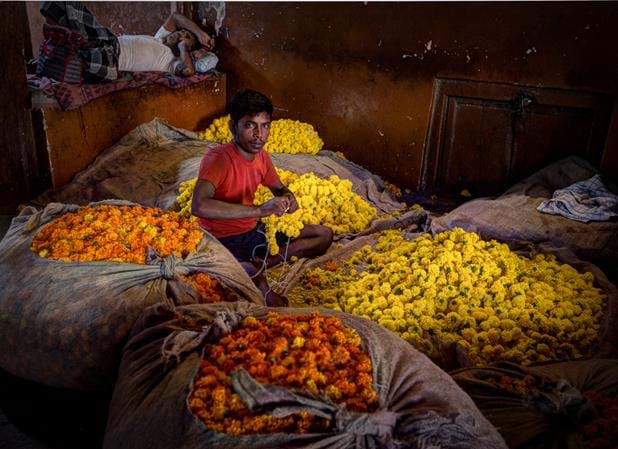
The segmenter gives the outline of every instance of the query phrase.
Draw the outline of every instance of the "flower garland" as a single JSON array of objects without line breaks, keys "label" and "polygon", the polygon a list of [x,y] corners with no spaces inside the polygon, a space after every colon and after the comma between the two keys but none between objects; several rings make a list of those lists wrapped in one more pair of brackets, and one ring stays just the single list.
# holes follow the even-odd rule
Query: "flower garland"
[{"label": "flower garland", "polygon": [[[277,169],[278,174],[283,184],[287,186],[289,190],[293,192],[300,208],[293,213],[284,215],[280,217],[271,216],[260,219],[265,223],[267,239],[270,243],[270,253],[273,255],[278,253],[280,249],[275,238],[276,232],[281,232],[291,238],[297,238],[305,224],[319,224],[330,227],[335,234],[355,233],[364,230],[377,215],[376,210],[360,196],[352,191],[352,181],[341,179],[337,175],[332,175],[327,179],[322,179],[311,173],[300,175],[285,170]],[[179,213],[181,217],[190,217],[190,212],[193,190],[197,180],[193,179],[180,184],[180,195],[175,199],[181,210]],[[274,197],[269,189],[263,186],[259,186],[254,199],[254,205],[260,205]]]}]

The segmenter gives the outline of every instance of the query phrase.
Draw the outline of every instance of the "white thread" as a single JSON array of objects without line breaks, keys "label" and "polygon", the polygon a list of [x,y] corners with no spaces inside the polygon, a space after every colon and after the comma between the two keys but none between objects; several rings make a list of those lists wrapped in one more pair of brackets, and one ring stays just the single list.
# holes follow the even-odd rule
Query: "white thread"
[{"label": "white thread", "polygon": [[[267,258],[269,257],[270,251],[271,242],[267,239],[265,233],[258,229],[258,232],[262,233],[265,237],[266,241],[266,253],[264,258],[262,261],[262,266],[258,270],[251,278],[252,279],[259,275],[259,274],[263,273],[269,286],[269,288],[264,295],[265,299],[270,292],[273,292],[273,286],[279,287],[284,284],[278,280],[271,283],[268,280],[266,273],[268,269],[267,264]],[[287,236],[287,242],[285,246],[285,252],[282,257],[284,266],[287,265],[288,259],[288,252],[290,243],[292,238],[289,236]],[[265,244],[261,244],[253,248],[252,254],[252,259],[256,258],[255,257],[255,250]],[[288,206],[283,213],[287,213],[290,207]],[[279,231],[275,229],[275,238],[276,240],[276,235]]]}]

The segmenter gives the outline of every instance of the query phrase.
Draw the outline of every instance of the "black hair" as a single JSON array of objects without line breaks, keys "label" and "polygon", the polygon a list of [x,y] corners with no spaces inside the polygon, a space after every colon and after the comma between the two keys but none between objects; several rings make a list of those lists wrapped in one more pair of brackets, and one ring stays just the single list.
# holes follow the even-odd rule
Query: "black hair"
[{"label": "black hair", "polygon": [[236,123],[243,117],[246,115],[254,115],[263,112],[267,112],[272,117],[273,107],[271,100],[260,92],[248,89],[237,91],[228,104],[228,111],[230,114],[232,120]]}]

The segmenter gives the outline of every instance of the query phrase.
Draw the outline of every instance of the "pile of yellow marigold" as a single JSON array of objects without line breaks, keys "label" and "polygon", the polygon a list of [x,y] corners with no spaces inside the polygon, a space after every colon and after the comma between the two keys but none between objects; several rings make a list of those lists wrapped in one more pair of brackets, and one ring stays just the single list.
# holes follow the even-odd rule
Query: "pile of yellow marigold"
[{"label": "pile of yellow marigold", "polygon": [[[270,127],[270,134],[266,145],[265,150],[271,153],[308,154],[316,154],[323,148],[323,141],[315,130],[312,125],[295,120],[287,119],[279,119],[271,122]],[[198,137],[203,140],[207,140],[222,143],[227,143],[231,141],[233,137],[228,125],[230,119],[229,115],[215,119],[206,130],[198,133]]]},{"label": "pile of yellow marigold", "polygon": [[604,309],[604,295],[593,284],[593,275],[589,273],[580,274],[571,266],[557,262],[553,256],[540,254],[530,258],[517,255],[504,243],[481,240],[477,234],[456,228],[432,237],[429,233],[409,242],[399,231],[386,231],[379,238],[374,249],[367,245],[355,253],[335,270],[317,268],[309,271],[290,294],[290,299],[314,305],[318,304],[369,318],[393,331],[431,357],[439,356],[431,337],[457,342],[467,351],[475,364],[500,360],[523,364],[541,361],[585,356],[598,339],[599,322]]},{"label": "pile of yellow marigold", "polygon": [[230,373],[242,367],[258,382],[286,387],[327,397],[335,403],[345,404],[348,410],[356,412],[373,412],[377,405],[377,393],[373,387],[372,366],[370,358],[362,348],[361,339],[355,331],[343,325],[339,319],[314,313],[304,316],[279,315],[271,312],[263,321],[252,317],[245,318],[239,328],[216,343],[205,347],[204,356],[189,399],[189,408],[209,429],[234,435],[283,432],[294,433],[319,432],[328,429],[332,423],[304,412],[281,418],[250,411],[232,388]]},{"label": "pile of yellow marigold", "polygon": [[[270,243],[270,254],[277,254],[279,250],[275,236],[278,231],[292,238],[297,237],[305,224],[319,224],[330,227],[335,234],[341,234],[359,232],[365,229],[372,220],[378,216],[376,210],[360,196],[352,191],[352,183],[333,174],[327,179],[322,179],[311,173],[299,175],[289,171],[277,169],[281,181],[295,196],[299,207],[297,211],[283,215],[279,217],[273,216],[262,218],[266,226],[266,233],[267,239]],[[263,204],[274,196],[265,186],[259,186],[254,201],[255,205]]]},{"label": "pile of yellow marigold", "polygon": [[[376,210],[360,196],[352,191],[352,183],[333,174],[327,179],[322,179],[311,173],[300,175],[285,170],[277,169],[278,174],[282,182],[294,193],[299,207],[297,211],[279,217],[273,216],[262,218],[266,226],[266,233],[267,239],[270,243],[270,254],[278,254],[279,248],[275,239],[276,232],[280,232],[292,238],[297,237],[305,224],[320,224],[330,227],[335,234],[355,233],[364,230],[377,215]],[[190,217],[192,194],[196,179],[180,183],[180,193],[176,200],[181,209],[180,215],[184,217]],[[255,194],[254,205],[262,204],[273,197],[269,189],[261,185]]]},{"label": "pile of yellow marigold", "polygon": [[226,115],[218,118],[213,121],[205,131],[198,132],[198,138],[202,140],[206,140],[214,142],[223,143],[227,143],[232,142],[233,136],[229,128],[230,115]]},{"label": "pile of yellow marigold", "polygon": [[223,287],[219,281],[204,273],[199,272],[184,276],[180,276],[180,279],[185,283],[193,287],[197,291],[201,298],[200,303],[231,302],[238,300],[236,296],[232,291]]},{"label": "pile of yellow marigold", "polygon": [[82,207],[75,211],[66,213],[45,227],[33,239],[30,249],[41,257],[65,261],[99,261],[104,260],[144,264],[148,249],[152,248],[161,256],[175,255],[179,257],[186,257],[190,252],[195,252],[203,235],[196,224],[181,218],[174,212],[166,212],[157,208],[146,208],[139,206],[98,205]]}]

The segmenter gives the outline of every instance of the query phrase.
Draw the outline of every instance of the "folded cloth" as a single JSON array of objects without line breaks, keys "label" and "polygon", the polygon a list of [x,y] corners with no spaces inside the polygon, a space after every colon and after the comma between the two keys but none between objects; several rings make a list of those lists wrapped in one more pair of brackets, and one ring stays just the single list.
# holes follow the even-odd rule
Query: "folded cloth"
[{"label": "folded cloth", "polygon": [[75,85],[57,82],[44,77],[40,78],[33,75],[28,75],[28,85],[30,89],[40,91],[47,96],[54,97],[63,110],[70,110],[78,108],[97,98],[117,91],[136,88],[149,84],[157,84],[174,89],[186,87],[219,76],[217,73],[197,73],[188,77],[179,77],[163,72],[119,72],[119,80],[104,84],[89,84]]},{"label": "folded cloth", "polygon": [[605,221],[615,216],[618,216],[618,195],[613,194],[603,183],[600,175],[596,175],[589,179],[575,183],[563,189],[556,190],[553,194],[552,198],[544,201],[536,209],[541,212],[556,215],[561,215],[570,219],[586,223],[590,221]]},{"label": "folded cloth", "polygon": [[85,44],[79,50],[82,59],[85,64],[85,71],[92,76],[86,78],[92,80],[115,80],[118,76],[118,59],[120,48],[117,37],[107,28],[100,24],[89,9],[79,2],[72,1],[60,2],[47,1],[42,3],[40,10],[42,15],[54,23],[67,28],[79,34],[84,38]]}]

